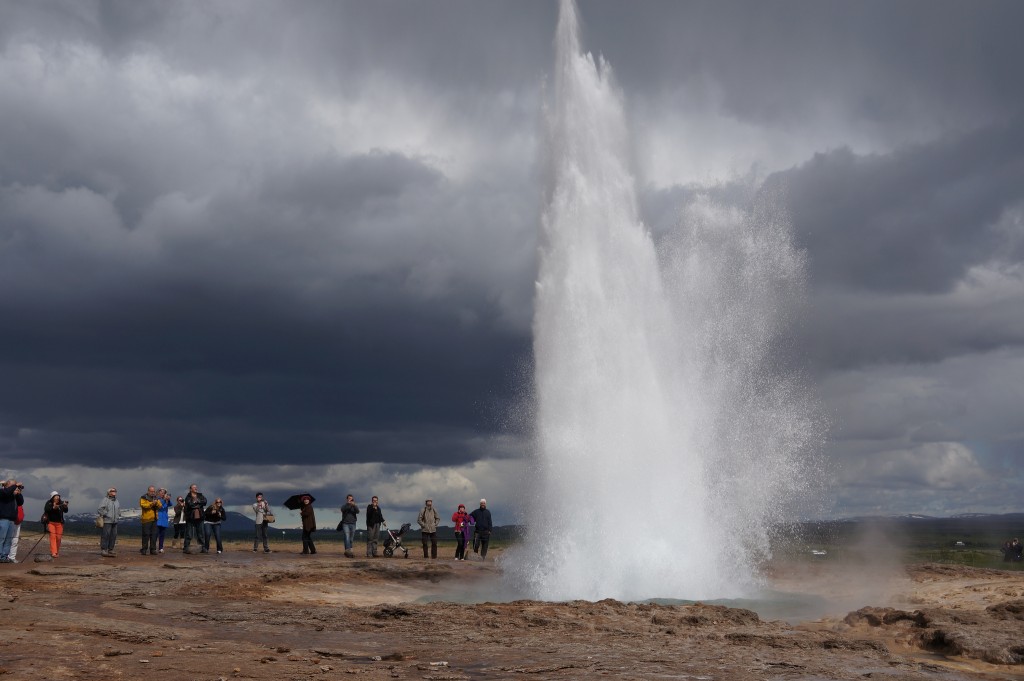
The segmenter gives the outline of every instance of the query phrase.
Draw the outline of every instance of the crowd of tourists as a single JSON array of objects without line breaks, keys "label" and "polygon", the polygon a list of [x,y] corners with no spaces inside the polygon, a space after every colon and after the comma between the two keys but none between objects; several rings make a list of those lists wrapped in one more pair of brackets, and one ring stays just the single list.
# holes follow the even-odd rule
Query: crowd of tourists
[{"label": "crowd of tourists", "polygon": [[[139,498],[142,555],[164,554],[166,542],[173,550],[181,546],[183,553],[223,553],[222,526],[228,518],[223,500],[215,496],[212,502],[193,483],[186,494],[174,497],[167,489],[151,485]],[[466,560],[468,547],[485,560],[493,527],[492,518],[485,499],[481,499],[478,508],[467,514],[465,504],[459,504],[451,519],[456,540],[455,561]],[[12,479],[0,483],[0,563],[16,562],[21,525],[25,516],[22,483]],[[100,556],[114,558],[122,512],[117,487],[110,487],[96,510],[95,523],[100,535]],[[381,545],[395,545],[396,536],[388,529],[376,495],[365,508],[366,557],[378,558]],[[51,559],[59,558],[68,503],[56,490],[45,503],[40,520],[48,532]],[[257,492],[251,508],[254,517],[253,552],[271,553],[268,528],[276,519],[263,493]],[[437,536],[442,517],[428,498],[416,519],[421,532],[423,558],[437,559]],[[353,546],[361,510],[350,493],[340,508],[342,518],[336,529],[341,531],[345,557],[355,557]],[[295,499],[302,524],[302,555],[317,554],[313,535],[318,529],[311,495],[298,495]]]}]

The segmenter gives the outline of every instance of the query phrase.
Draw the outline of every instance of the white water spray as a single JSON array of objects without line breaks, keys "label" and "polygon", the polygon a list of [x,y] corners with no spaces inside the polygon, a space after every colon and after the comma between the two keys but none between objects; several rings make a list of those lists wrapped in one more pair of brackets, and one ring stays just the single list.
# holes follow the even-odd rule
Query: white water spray
[{"label": "white water spray", "polygon": [[623,103],[606,62],[581,52],[574,0],[562,0],[556,40],[557,60],[549,125],[551,176],[536,297],[534,332],[538,494],[525,513],[529,532],[525,548],[511,558],[509,572],[535,597],[548,600],[574,599],[725,598],[743,595],[756,580],[756,565],[768,549],[768,528],[804,490],[807,452],[817,433],[811,405],[801,397],[797,382],[769,367],[792,295],[802,290],[803,260],[790,243],[787,223],[764,211],[737,212],[698,202],[691,206],[680,237],[657,247],[639,218]]}]

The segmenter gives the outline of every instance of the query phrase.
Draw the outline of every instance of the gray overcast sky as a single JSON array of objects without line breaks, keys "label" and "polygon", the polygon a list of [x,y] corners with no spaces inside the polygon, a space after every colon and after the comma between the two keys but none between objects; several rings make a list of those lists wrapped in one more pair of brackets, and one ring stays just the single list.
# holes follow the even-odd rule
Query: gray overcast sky
[{"label": "gray overcast sky", "polygon": [[[58,488],[90,511],[111,482],[132,496],[152,482],[181,490],[192,480],[237,505],[259,488],[275,499],[306,487],[335,507],[348,491],[406,516],[431,495],[443,510],[487,496],[500,523],[518,519],[518,481],[528,463],[532,300],[539,217],[544,192],[542,110],[553,57],[556,2],[194,2],[0,1],[0,468],[25,479],[35,500]],[[792,338],[832,425],[825,452],[830,515],[1020,511],[1024,462],[1024,172],[1023,3],[1007,2],[620,2],[581,0],[585,46],[609,60],[626,98],[643,217],[656,237],[677,230],[688,203],[701,192],[741,201],[760,190],[781,196],[809,268],[807,316]]]}]

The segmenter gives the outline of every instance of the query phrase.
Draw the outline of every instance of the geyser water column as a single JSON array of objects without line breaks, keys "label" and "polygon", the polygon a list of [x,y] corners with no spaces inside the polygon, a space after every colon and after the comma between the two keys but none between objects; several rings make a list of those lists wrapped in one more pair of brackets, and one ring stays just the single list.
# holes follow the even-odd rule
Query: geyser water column
[{"label": "geyser water column", "polygon": [[[708,207],[700,224],[714,238],[702,239],[697,230],[660,254],[639,216],[622,97],[615,87],[608,64],[581,51],[575,2],[562,0],[556,39],[557,59],[549,118],[550,187],[544,216],[534,326],[537,481],[525,515],[529,533],[524,548],[511,557],[509,572],[535,597],[548,600],[583,599],[710,598],[739,596],[753,581],[755,552],[766,547],[766,529],[779,488],[774,479],[793,475],[794,451],[803,449],[807,439],[792,435],[806,424],[786,418],[785,389],[749,385],[773,328],[771,311],[746,312],[754,306],[773,305],[765,296],[788,278],[799,279],[802,263],[786,240],[784,225],[772,224],[761,231],[775,240],[752,257],[757,240],[750,222]],[[714,262],[738,273],[733,277],[701,272]],[[715,330],[729,332],[731,339],[707,339]],[[787,448],[762,456],[761,446]],[[791,272],[771,274],[787,263]]]}]

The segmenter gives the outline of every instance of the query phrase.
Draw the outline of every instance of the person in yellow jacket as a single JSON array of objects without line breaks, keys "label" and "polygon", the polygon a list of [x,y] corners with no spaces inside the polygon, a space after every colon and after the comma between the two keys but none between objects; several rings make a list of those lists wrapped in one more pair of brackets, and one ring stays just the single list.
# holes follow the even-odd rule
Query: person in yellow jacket
[{"label": "person in yellow jacket", "polygon": [[146,494],[140,497],[142,538],[141,555],[157,555],[157,548],[156,525],[158,517],[158,512],[163,506],[163,499],[158,495],[155,486],[149,486]]}]

